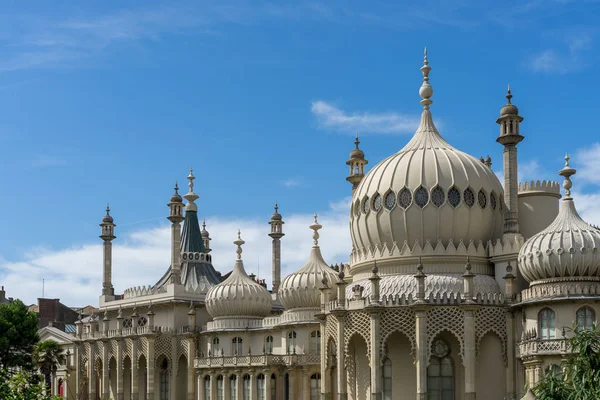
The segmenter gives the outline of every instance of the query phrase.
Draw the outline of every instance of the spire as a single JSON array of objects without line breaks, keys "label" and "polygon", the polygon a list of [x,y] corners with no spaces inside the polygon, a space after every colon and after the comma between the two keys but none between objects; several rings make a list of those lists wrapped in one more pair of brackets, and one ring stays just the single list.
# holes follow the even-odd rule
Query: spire
[{"label": "spire", "polygon": [[281,238],[285,235],[282,228],[284,221],[278,211],[279,210],[278,203],[275,201],[274,211],[269,222],[270,228],[270,233],[268,234],[272,239],[272,292],[277,294],[281,281]]},{"label": "spire", "polygon": [[563,176],[566,179],[563,183],[563,187],[565,190],[565,196],[562,201],[572,200],[571,193],[572,183],[570,177],[576,173],[576,169],[571,168],[569,164],[570,157],[569,157],[568,152],[565,157],[565,164],[564,168],[559,171],[559,175]]},{"label": "spire", "polygon": [[429,106],[434,102],[430,99],[433,94],[433,89],[429,83],[429,75],[431,68],[428,61],[427,49],[425,46],[424,53],[424,58],[423,65],[420,70],[422,71],[423,75],[423,83],[420,88],[419,93],[422,98],[423,99],[419,102],[424,106],[424,110],[429,110]]},{"label": "spire", "polygon": [[359,140],[359,136],[358,132],[356,132],[356,136],[354,144],[355,144],[357,150],[359,150],[359,146],[360,142]]},{"label": "spire", "polygon": [[113,218],[110,214],[110,209],[107,203],[106,210],[106,215],[104,216],[100,225],[101,229],[101,235],[99,236],[103,241],[103,273],[102,296],[114,296],[114,289],[112,283],[112,240],[116,239],[115,232],[115,226]]},{"label": "spire", "polygon": [[194,180],[196,179],[193,173],[193,170],[190,166],[190,170],[189,174],[187,178],[189,181],[189,191],[184,197],[188,202],[187,206],[186,207],[186,211],[197,211],[197,206],[194,202],[200,197],[198,195],[194,193]]},{"label": "spire", "polygon": [[314,215],[314,223],[308,227],[314,231],[313,235],[314,245],[313,247],[318,247],[318,240],[320,236],[318,232],[322,227],[323,226],[318,223],[317,217],[318,219],[316,212]]},{"label": "spire", "polygon": [[205,251],[206,253],[210,253],[212,249],[210,247],[210,241],[212,240],[209,233],[206,228],[206,223],[205,219],[203,219],[202,226],[201,235],[204,246]]},{"label": "spire", "polygon": [[511,93],[510,84],[509,82],[508,86],[507,93],[506,97],[508,102],[507,104],[512,104],[511,101],[512,97],[513,97]]},{"label": "spire", "polygon": [[245,244],[245,241],[241,239],[241,233],[239,229],[238,228],[237,239],[237,240],[233,242],[237,247],[236,251],[238,260],[242,260],[241,255],[243,250],[242,249],[242,245]]}]

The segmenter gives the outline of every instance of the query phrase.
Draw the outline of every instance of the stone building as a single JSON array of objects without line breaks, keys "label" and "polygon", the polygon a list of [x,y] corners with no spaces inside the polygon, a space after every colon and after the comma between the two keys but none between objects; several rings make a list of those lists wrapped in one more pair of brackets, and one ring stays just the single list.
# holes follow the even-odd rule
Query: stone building
[{"label": "stone building", "polygon": [[238,233],[232,272],[223,276],[213,267],[209,233],[199,223],[193,172],[189,176],[189,192],[181,198],[177,186],[170,200],[171,258],[168,270],[153,286],[131,288],[115,295],[111,275],[115,224],[108,211],[100,226],[104,249],[102,293],[98,313],[77,321],[77,334],[69,344],[74,352],[65,377],[78,399],[154,400],[291,399],[520,399],[540,378],[545,368],[560,368],[560,362],[568,352],[569,326],[590,327],[600,309],[600,230],[579,218],[571,192],[573,170],[568,159],[560,173],[565,191],[562,201],[558,182],[518,182],[517,146],[524,138],[520,128],[523,121],[508,89],[507,104],[500,110],[498,143],[503,146],[504,183],[492,171],[490,157],[478,159],[451,146],[436,129],[431,112],[433,90],[428,79],[431,69],[425,53],[420,92],[423,109],[420,124],[413,138],[400,150],[366,171],[367,161],[357,139],[348,162],[351,185],[349,264],[332,267],[324,260],[318,243],[320,226],[316,215],[311,226],[315,245],[307,251],[307,261],[297,271],[281,279],[281,245],[284,222],[276,207],[271,219],[273,287],[269,290],[246,273],[243,263],[243,240]]}]

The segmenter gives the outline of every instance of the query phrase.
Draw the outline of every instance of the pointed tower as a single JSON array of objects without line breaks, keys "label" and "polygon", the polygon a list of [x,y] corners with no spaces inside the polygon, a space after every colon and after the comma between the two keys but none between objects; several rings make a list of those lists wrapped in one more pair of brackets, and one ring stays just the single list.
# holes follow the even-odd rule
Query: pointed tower
[{"label": "pointed tower", "polygon": [[201,233],[201,237],[202,237],[205,250],[207,254],[211,252],[210,243],[211,239],[209,233],[206,229],[206,222],[207,221],[203,220]]},{"label": "pointed tower", "polygon": [[521,142],[524,138],[520,133],[520,124],[523,120],[517,107],[511,103],[512,96],[509,84],[507,96],[507,103],[500,111],[500,116],[496,121],[500,126],[500,134],[496,141],[504,146],[503,158],[504,178],[504,202],[506,206],[504,216],[504,233],[519,233],[518,210],[518,175],[517,144]]},{"label": "pointed tower", "polygon": [[112,242],[116,237],[114,234],[114,230],[115,226],[113,218],[110,214],[110,209],[107,204],[106,211],[106,215],[104,216],[100,225],[101,229],[101,234],[99,237],[104,241],[103,248],[103,275],[102,296],[114,296],[114,289],[112,283]]},{"label": "pointed tower", "polygon": [[272,239],[272,293],[277,293],[278,292],[281,280],[281,246],[280,239],[285,235],[282,230],[282,226],[284,223],[281,216],[278,212],[278,205],[276,202],[274,209],[274,211],[269,222],[271,229],[269,235]]},{"label": "pointed tower", "polygon": [[181,197],[178,192],[178,186],[177,182],[174,189],[175,193],[171,196],[169,205],[170,210],[170,214],[167,218],[172,222],[171,231],[171,276],[170,283],[175,284],[180,284],[181,282],[180,276],[181,260],[180,246],[181,242],[181,223],[184,219],[183,212],[183,202]]},{"label": "pointed tower", "polygon": [[354,143],[356,148],[350,152],[350,159],[346,163],[350,168],[350,173],[346,180],[352,184],[352,188],[353,192],[364,177],[365,173],[364,170],[364,166],[369,163],[364,157],[364,153],[359,147],[360,143],[357,132],[356,139]]}]

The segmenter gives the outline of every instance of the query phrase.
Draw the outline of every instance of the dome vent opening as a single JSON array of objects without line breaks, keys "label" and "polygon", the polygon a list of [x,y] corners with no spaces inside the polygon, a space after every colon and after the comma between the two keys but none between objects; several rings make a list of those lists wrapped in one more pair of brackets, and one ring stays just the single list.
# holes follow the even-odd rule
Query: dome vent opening
[{"label": "dome vent opening", "polygon": [[482,189],[480,189],[478,193],[478,202],[479,206],[483,209],[485,209],[487,205],[487,197],[485,191]]},{"label": "dome vent opening", "polygon": [[394,192],[392,191],[388,191],[388,192],[385,196],[385,208],[390,211],[393,210],[396,204],[396,196]]},{"label": "dome vent opening", "polygon": [[374,198],[373,203],[373,210],[377,213],[381,210],[382,206],[382,198],[380,194],[378,193],[377,193]]},{"label": "dome vent opening", "polygon": [[445,203],[445,194],[443,189],[438,185],[432,190],[431,195],[431,200],[434,205],[439,208],[440,207]]},{"label": "dome vent opening", "polygon": [[457,208],[461,201],[461,195],[459,190],[454,186],[453,185],[448,192],[448,201],[453,208]]},{"label": "dome vent opening", "polygon": [[467,207],[471,208],[474,206],[475,202],[475,197],[473,192],[470,188],[466,188],[468,189],[465,189],[463,194],[465,203],[467,206]]},{"label": "dome vent opening", "polygon": [[429,194],[427,190],[422,186],[420,186],[415,192],[415,202],[420,208],[424,208],[427,204],[429,201]]},{"label": "dome vent opening", "polygon": [[406,210],[410,205],[412,202],[412,195],[409,189],[405,187],[400,192],[398,196],[399,200],[398,202],[399,202],[400,207]]}]

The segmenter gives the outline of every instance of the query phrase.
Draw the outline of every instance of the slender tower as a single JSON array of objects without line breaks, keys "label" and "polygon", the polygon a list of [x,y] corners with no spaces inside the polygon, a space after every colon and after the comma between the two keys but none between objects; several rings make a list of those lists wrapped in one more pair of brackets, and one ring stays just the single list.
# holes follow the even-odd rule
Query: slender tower
[{"label": "slender tower", "polygon": [[[175,193],[171,196],[169,205],[170,211],[170,215],[166,218],[172,222],[171,231],[171,279],[170,283],[175,284],[181,284],[180,272],[181,268],[181,252],[180,248],[181,242],[181,223],[184,219],[183,210],[183,201],[181,196],[178,192],[178,186],[177,182],[174,189]],[[191,188],[194,186],[191,182]]]},{"label": "slender tower", "polygon": [[282,230],[282,226],[284,223],[281,216],[278,212],[278,204],[276,203],[274,207],[274,211],[269,222],[271,226],[271,231],[269,235],[272,239],[272,292],[277,294],[281,281],[281,244],[280,239],[285,235]]},{"label": "slender tower", "polygon": [[517,107],[511,103],[512,96],[509,84],[506,97],[508,101],[506,105],[500,110],[500,117],[496,121],[500,126],[500,134],[496,141],[504,146],[503,157],[504,179],[504,201],[505,205],[504,224],[504,233],[519,233],[518,212],[518,175],[517,144],[521,142],[524,138],[520,133],[520,124],[523,120]]},{"label": "slender tower", "polygon": [[364,157],[364,153],[359,147],[360,143],[357,132],[356,139],[354,143],[356,148],[350,152],[350,159],[346,163],[350,168],[350,173],[346,180],[352,184],[352,190],[354,191],[357,187],[364,177],[364,166],[369,163]]},{"label": "slender tower", "polygon": [[114,296],[114,289],[112,283],[112,242],[116,237],[114,234],[114,230],[115,226],[113,218],[110,214],[110,209],[107,204],[106,211],[106,215],[103,217],[102,222],[99,226],[101,227],[101,234],[99,237],[104,241],[103,248],[103,275],[102,296]]},{"label": "slender tower", "polygon": [[201,234],[206,254],[210,253],[212,249],[210,247],[210,243],[211,239],[209,233],[206,229],[206,222],[207,221],[203,220]]}]

